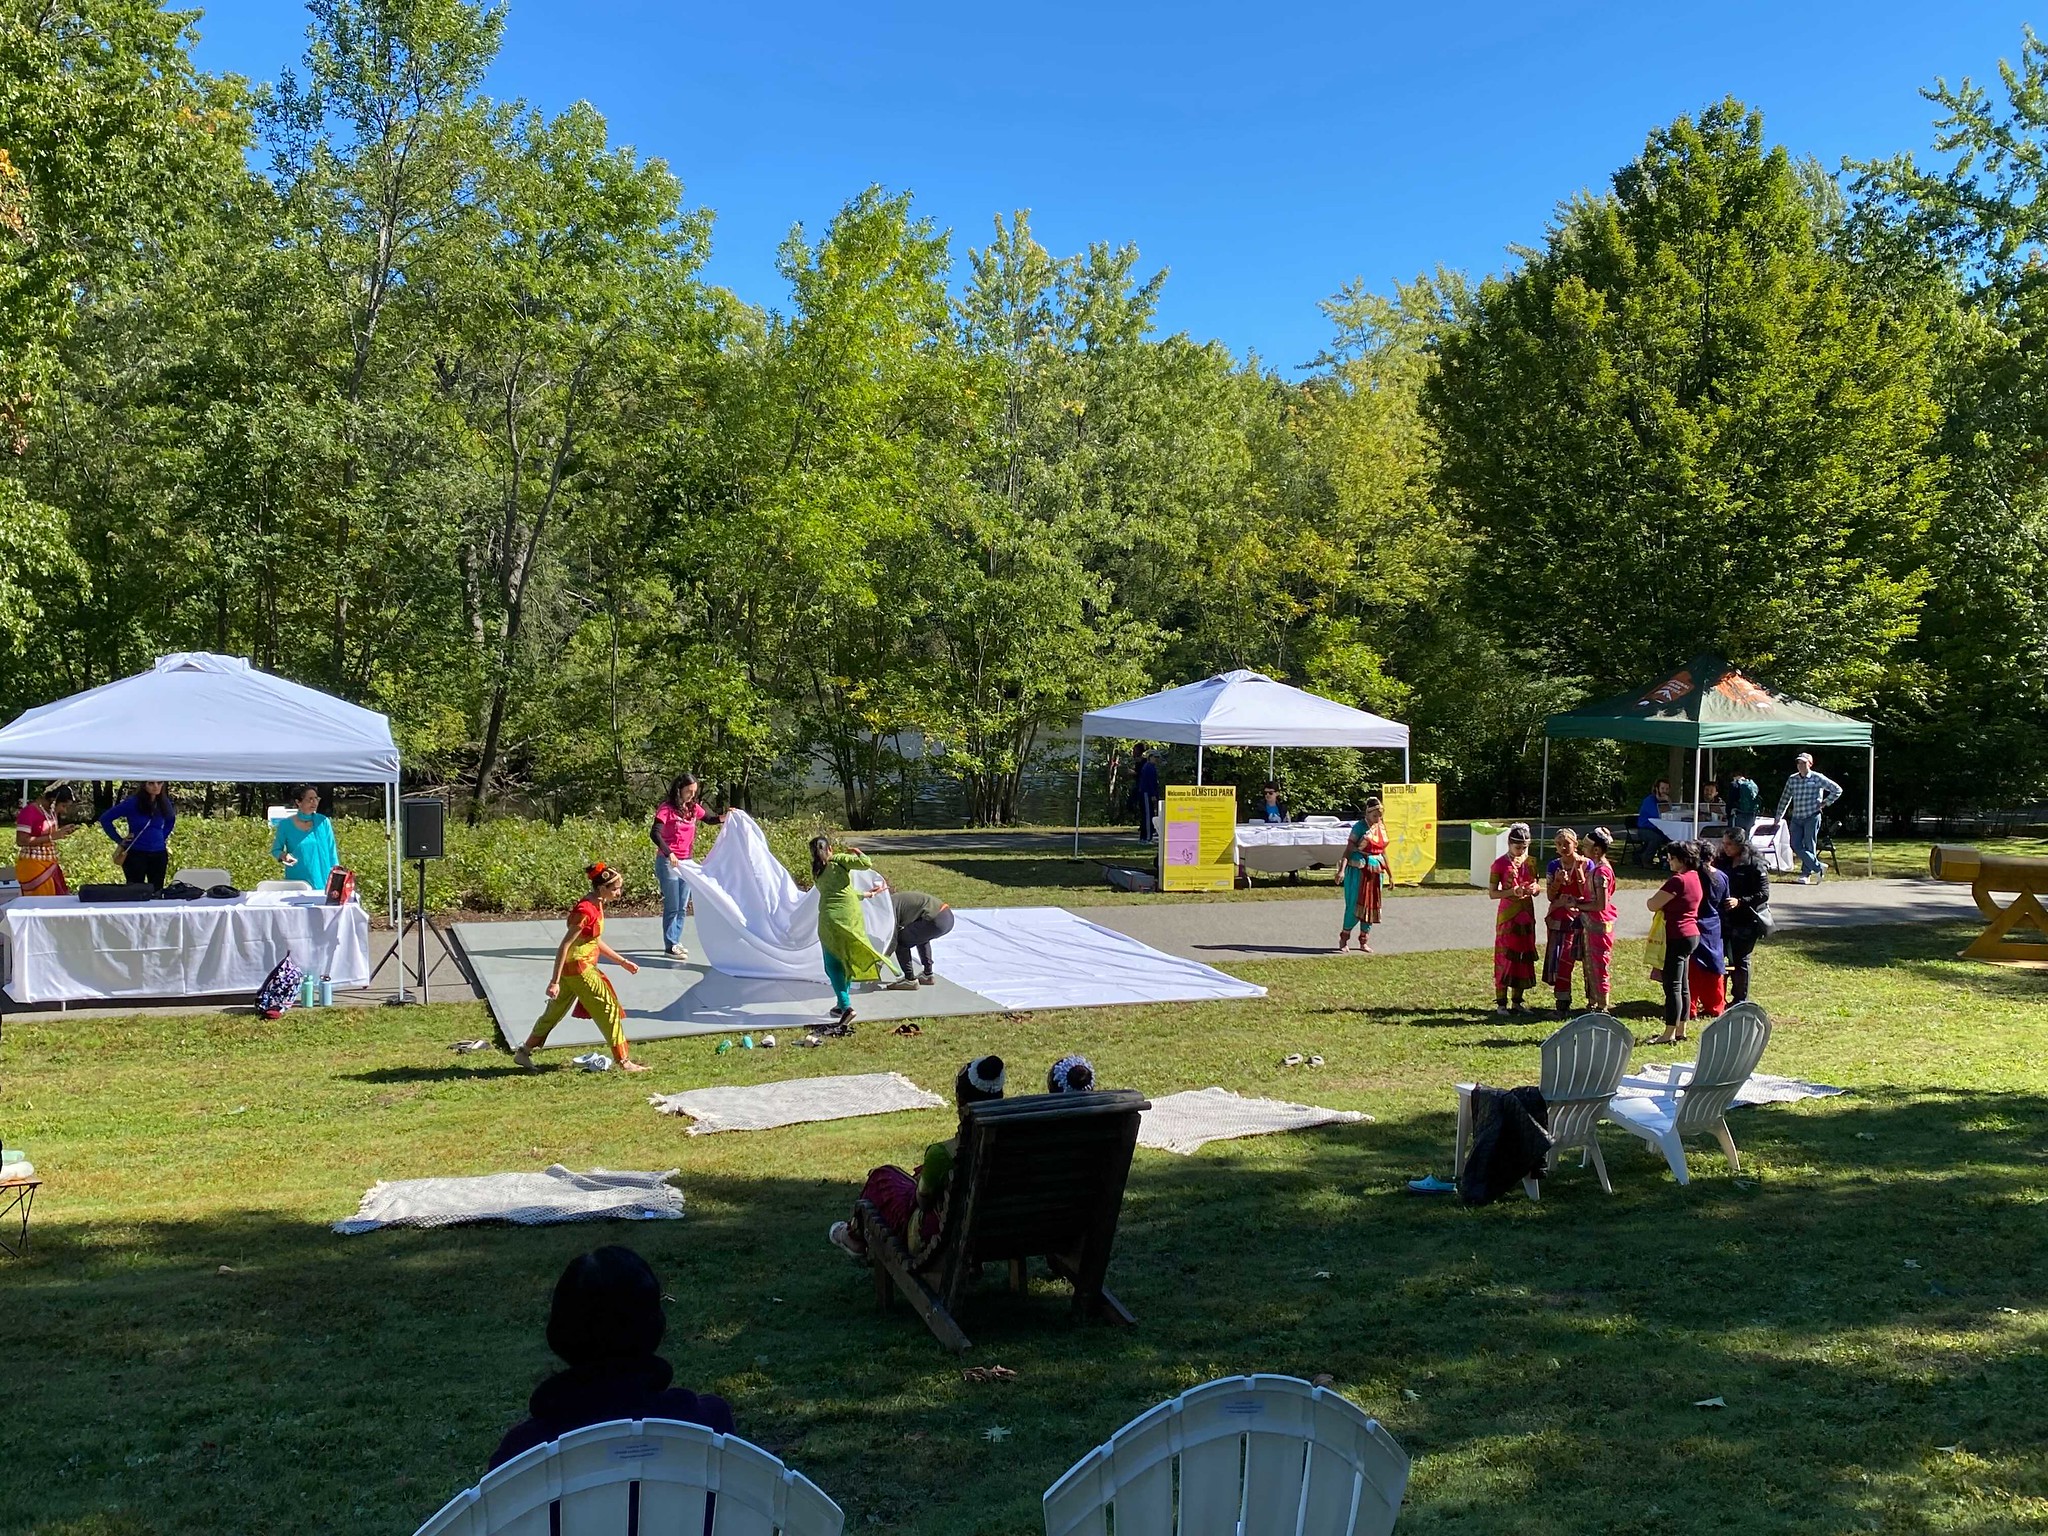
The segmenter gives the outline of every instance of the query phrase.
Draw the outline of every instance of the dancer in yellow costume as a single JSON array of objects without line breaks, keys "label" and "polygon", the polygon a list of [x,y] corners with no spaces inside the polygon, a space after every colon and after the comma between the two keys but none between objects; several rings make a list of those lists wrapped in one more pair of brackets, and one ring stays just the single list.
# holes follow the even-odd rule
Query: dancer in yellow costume
[{"label": "dancer in yellow costume", "polygon": [[646,1065],[630,1060],[623,1024],[624,1009],[609,980],[599,970],[600,959],[609,959],[634,975],[640,967],[603,942],[604,906],[617,899],[623,890],[623,878],[600,861],[585,868],[591,883],[590,895],[578,903],[567,918],[568,930],[558,950],[547,993],[549,1000],[525,1043],[514,1052],[514,1060],[523,1068],[532,1068],[531,1052],[543,1046],[550,1031],[573,1009],[576,1016],[589,1018],[597,1025],[621,1071],[647,1071]]}]

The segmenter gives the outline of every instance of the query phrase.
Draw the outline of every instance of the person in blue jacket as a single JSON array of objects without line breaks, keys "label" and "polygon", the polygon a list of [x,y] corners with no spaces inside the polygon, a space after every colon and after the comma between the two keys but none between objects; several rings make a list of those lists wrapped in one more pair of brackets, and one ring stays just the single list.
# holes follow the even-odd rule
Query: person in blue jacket
[{"label": "person in blue jacket", "polygon": [[[128,883],[145,883],[161,891],[166,881],[169,861],[168,842],[177,821],[176,807],[164,781],[144,781],[100,816],[99,824],[116,846],[114,857]],[[115,825],[126,821],[125,836]]]}]

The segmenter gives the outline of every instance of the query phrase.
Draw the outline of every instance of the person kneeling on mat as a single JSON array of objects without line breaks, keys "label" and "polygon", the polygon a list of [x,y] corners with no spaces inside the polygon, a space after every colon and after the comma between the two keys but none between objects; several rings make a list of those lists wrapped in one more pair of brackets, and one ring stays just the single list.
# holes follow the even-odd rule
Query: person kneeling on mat
[{"label": "person kneeling on mat", "polygon": [[638,1072],[649,1069],[629,1059],[623,1007],[610,982],[598,968],[601,959],[608,959],[635,975],[640,967],[603,942],[604,907],[622,895],[623,879],[617,871],[600,862],[586,867],[591,893],[569,913],[567,933],[558,949],[546,994],[549,1000],[524,1043],[513,1054],[521,1068],[532,1068],[531,1052],[542,1047],[553,1028],[573,1009],[575,1016],[593,1020],[621,1071]]},{"label": "person kneeling on mat", "polygon": [[[952,1139],[927,1146],[921,1165],[911,1173],[893,1165],[872,1168],[858,1198],[871,1204],[915,1263],[944,1232],[946,1204],[968,1105],[1003,1099],[1006,1067],[1001,1057],[991,1055],[976,1058],[962,1067],[955,1079],[955,1100],[964,1122]],[[866,1262],[868,1257],[858,1223],[858,1202],[852,1219],[833,1222],[828,1229],[828,1240],[856,1259]]]},{"label": "person kneeling on mat", "polygon": [[[888,984],[888,990],[916,990],[919,985],[935,984],[932,941],[949,933],[954,925],[954,915],[949,906],[930,894],[916,891],[895,891],[893,895],[895,921],[894,956],[901,978]],[[913,971],[913,952],[921,968]]]}]

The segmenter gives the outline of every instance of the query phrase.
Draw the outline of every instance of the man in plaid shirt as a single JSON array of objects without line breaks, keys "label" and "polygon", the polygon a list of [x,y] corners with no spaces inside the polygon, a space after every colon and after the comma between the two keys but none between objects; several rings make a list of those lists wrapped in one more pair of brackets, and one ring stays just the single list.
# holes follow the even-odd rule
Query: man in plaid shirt
[{"label": "man in plaid shirt", "polygon": [[1841,786],[1815,770],[1811,754],[1801,753],[1795,758],[1795,772],[1787,779],[1778,807],[1778,817],[1788,822],[1791,840],[1800,863],[1802,884],[1818,883],[1824,876],[1825,868],[1818,855],[1817,842],[1821,813],[1843,796]]}]

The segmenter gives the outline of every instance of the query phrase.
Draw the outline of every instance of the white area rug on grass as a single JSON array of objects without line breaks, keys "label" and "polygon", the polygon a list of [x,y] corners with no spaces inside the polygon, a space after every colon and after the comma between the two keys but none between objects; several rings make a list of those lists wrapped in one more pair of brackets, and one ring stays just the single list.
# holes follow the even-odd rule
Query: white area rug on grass
[{"label": "white area rug on grass", "polygon": [[[1754,1073],[1745,1082],[1733,1101],[1736,1106],[1751,1106],[1798,1101],[1803,1099],[1839,1095],[1849,1091],[1842,1088],[1772,1074]],[[1657,1065],[1629,1075],[1637,1080],[1654,1078],[1669,1082],[1671,1070],[1670,1065]],[[1659,1096],[1658,1089],[1625,1083],[1616,1096]]]},{"label": "white area rug on grass", "polygon": [[684,1201],[682,1192],[666,1182],[677,1172],[590,1170],[581,1174],[555,1164],[544,1171],[379,1182],[366,1193],[355,1217],[334,1223],[334,1231],[348,1235],[392,1226],[433,1227],[492,1221],[531,1225],[589,1221],[681,1219]]},{"label": "white area rug on grass", "polygon": [[660,1113],[693,1117],[688,1133],[693,1136],[725,1131],[770,1129],[790,1125],[941,1107],[946,1101],[897,1073],[870,1074],[801,1079],[760,1085],[704,1088],[668,1095],[654,1095],[648,1100]]},{"label": "white area rug on grass", "polygon": [[1215,1085],[1206,1089],[1185,1091],[1155,1099],[1142,1117],[1138,1140],[1140,1146],[1186,1155],[1211,1141],[1263,1135],[1333,1124],[1372,1122],[1370,1114],[1243,1096]]},{"label": "white area rug on grass", "polygon": [[956,909],[954,930],[933,944],[937,970],[949,980],[1011,1010],[1261,997],[1266,990],[1199,962],[1168,954],[1060,908]]}]

